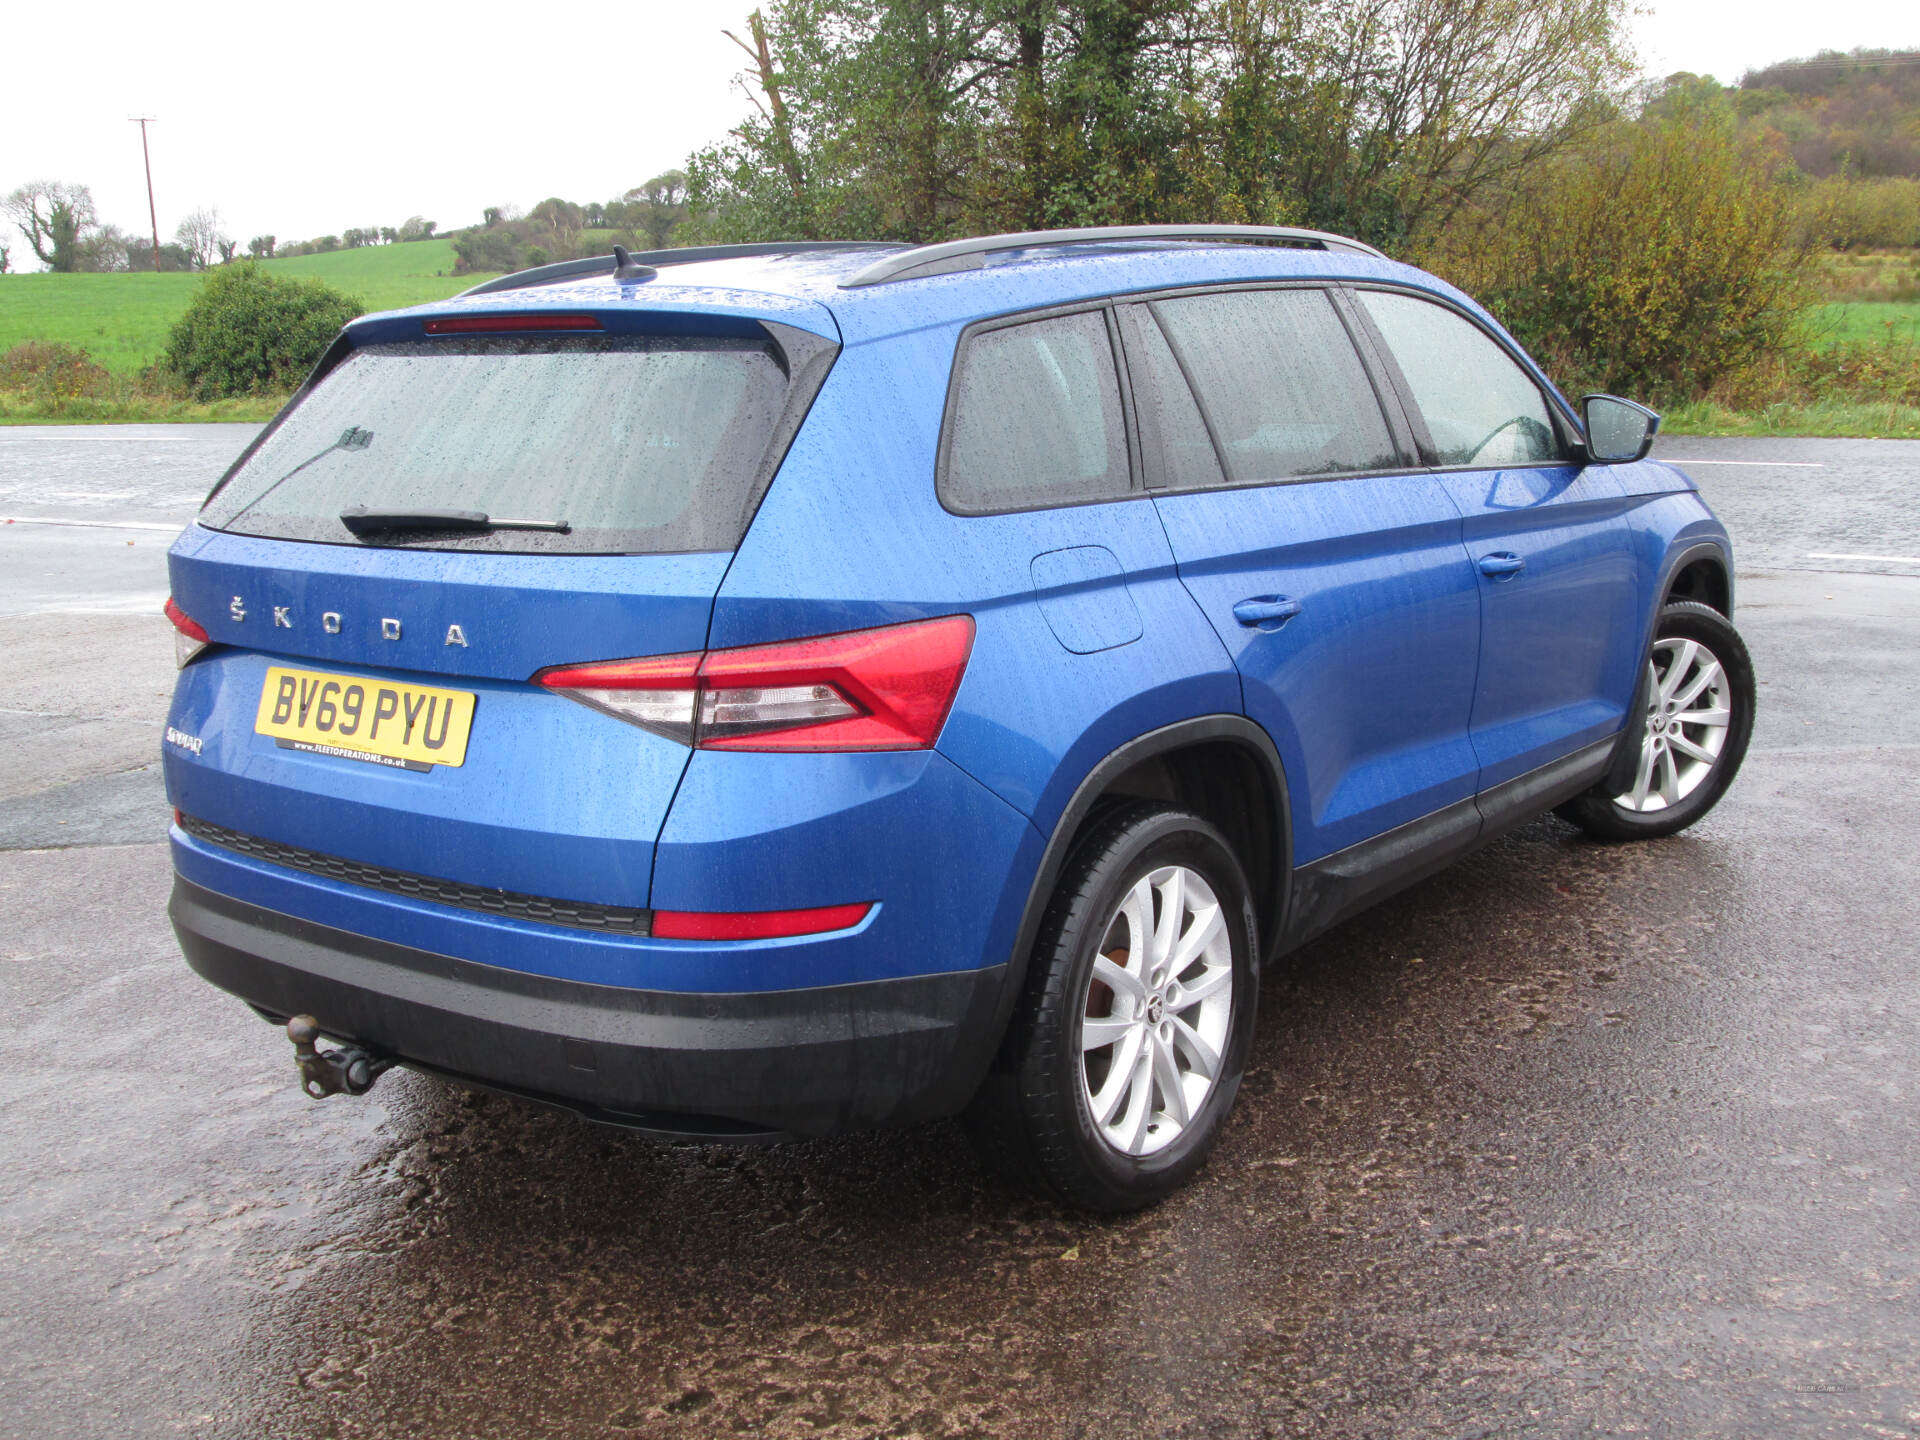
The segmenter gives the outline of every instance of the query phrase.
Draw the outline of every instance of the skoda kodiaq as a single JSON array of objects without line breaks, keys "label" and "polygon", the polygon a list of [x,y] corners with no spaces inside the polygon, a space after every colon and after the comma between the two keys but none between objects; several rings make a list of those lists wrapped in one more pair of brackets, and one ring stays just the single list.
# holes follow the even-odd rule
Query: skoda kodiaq
[{"label": "skoda kodiaq", "polygon": [[1681,471],[1646,457],[1658,417],[1612,396],[1569,405],[1489,315],[1442,281],[1336,235],[1233,227],[1154,227],[1002,236],[933,246],[739,245],[570,262],[488,282],[452,301],[354,320],[172,548],[170,604],[182,664],[164,743],[176,878],[171,915],[191,966],[290,1030],[309,1091],[360,1090],[395,1062],[668,1136],[812,1135],[962,1112],[1029,1176],[1076,1204],[1110,1211],[1150,1204],[1204,1162],[1245,1067],[1262,967],[1368,904],[1547,809],[1611,840],[1674,833],[1712,807],[1739,767],[1753,720],[1753,670],[1733,627],[1729,538]]}]

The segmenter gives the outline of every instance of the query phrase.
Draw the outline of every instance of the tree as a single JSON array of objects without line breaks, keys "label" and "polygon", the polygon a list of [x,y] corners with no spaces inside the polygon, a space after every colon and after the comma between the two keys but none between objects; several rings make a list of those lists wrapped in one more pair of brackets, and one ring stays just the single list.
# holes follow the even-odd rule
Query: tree
[{"label": "tree", "polygon": [[256,259],[273,258],[276,246],[276,237],[269,234],[253,237],[248,243],[249,256]]},{"label": "tree", "polygon": [[209,269],[224,247],[231,243],[226,235],[217,207],[204,207],[189,212],[177,226],[174,239],[191,258],[195,269]]},{"label": "tree", "polygon": [[160,248],[158,265],[156,265],[151,240],[142,236],[128,236],[126,240],[127,268],[136,271],[186,272],[194,268],[192,257],[177,243],[164,243]]},{"label": "tree", "polygon": [[1632,72],[1619,39],[1625,0],[774,0],[736,40],[751,62],[741,81],[754,110],[727,140],[693,157],[686,173],[695,232],[708,239],[876,237],[929,240],[980,230],[1164,221],[1307,222],[1400,244],[1612,115]]},{"label": "tree", "polygon": [[625,223],[647,231],[649,249],[661,249],[669,246],[674,228],[686,217],[687,174],[679,170],[669,170],[626,192],[622,198]]},{"label": "tree", "polygon": [[79,269],[83,256],[83,242],[98,223],[90,190],[85,186],[43,180],[20,186],[0,201],[0,211],[14,222],[28,242],[33,254],[52,271],[64,273]]},{"label": "tree", "polygon": [[456,233],[452,242],[456,257],[454,274],[503,273],[524,268],[525,254],[522,242],[516,232],[521,227],[504,224],[476,226]]},{"label": "tree", "polygon": [[398,229],[398,239],[404,243],[432,238],[437,227],[436,222],[415,215],[407,219]]},{"label": "tree", "polygon": [[583,226],[584,214],[581,206],[556,197],[551,197],[538,203],[526,217],[553,237],[555,249],[570,250],[574,245]]},{"label": "tree", "polygon": [[94,228],[79,244],[76,270],[94,272],[122,271],[129,269],[129,251],[132,238],[115,225],[103,224]]}]

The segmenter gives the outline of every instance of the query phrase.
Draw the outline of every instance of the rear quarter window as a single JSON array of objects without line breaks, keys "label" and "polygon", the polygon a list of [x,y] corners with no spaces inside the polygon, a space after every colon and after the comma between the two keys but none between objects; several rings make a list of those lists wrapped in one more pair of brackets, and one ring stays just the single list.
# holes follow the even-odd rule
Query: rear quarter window
[{"label": "rear quarter window", "polygon": [[1115,359],[1103,311],[1090,311],[1002,326],[968,335],[962,342],[950,391],[940,494],[948,508],[965,513],[1031,509],[1122,496],[1131,489],[1131,472]]},{"label": "rear quarter window", "polygon": [[[654,553],[729,550],[737,546],[752,510],[789,388],[787,372],[772,342],[725,338],[596,334],[557,336],[465,336],[371,345],[356,349],[331,370],[211,497],[199,520],[212,528],[273,538],[461,550],[582,553]],[[392,530],[358,541],[339,516],[355,508],[461,510],[508,518],[567,522],[565,533],[517,530],[473,534]]]}]

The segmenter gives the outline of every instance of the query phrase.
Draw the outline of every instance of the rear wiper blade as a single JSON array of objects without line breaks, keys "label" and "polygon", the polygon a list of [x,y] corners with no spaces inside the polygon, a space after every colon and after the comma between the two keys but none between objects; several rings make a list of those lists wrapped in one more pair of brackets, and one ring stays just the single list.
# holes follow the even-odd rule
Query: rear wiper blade
[{"label": "rear wiper blade", "polygon": [[377,510],[357,504],[342,511],[338,518],[356,536],[398,531],[419,531],[479,533],[505,529],[547,531],[567,534],[572,527],[565,519],[552,520],[493,517],[484,512],[452,509],[420,508]]}]

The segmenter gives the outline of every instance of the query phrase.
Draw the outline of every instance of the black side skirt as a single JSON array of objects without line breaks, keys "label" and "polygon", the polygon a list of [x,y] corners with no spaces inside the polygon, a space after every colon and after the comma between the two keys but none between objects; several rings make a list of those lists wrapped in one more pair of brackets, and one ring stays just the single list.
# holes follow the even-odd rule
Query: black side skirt
[{"label": "black side skirt", "polygon": [[1287,918],[1277,951],[1294,949],[1367,907],[1431,875],[1490,840],[1588,790],[1607,775],[1620,739],[1613,736],[1470,798],[1294,870]]}]

